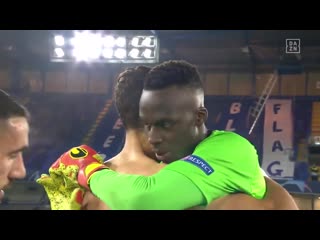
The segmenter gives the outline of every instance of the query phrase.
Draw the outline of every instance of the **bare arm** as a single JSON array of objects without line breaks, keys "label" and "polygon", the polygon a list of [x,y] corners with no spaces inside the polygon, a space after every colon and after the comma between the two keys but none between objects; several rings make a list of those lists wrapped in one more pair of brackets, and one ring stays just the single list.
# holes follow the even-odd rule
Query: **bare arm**
[{"label": "bare arm", "polygon": [[269,178],[266,177],[267,188],[267,192],[265,197],[263,201],[268,201],[272,202],[271,206],[271,210],[299,210],[299,209],[296,203],[293,198],[285,188],[284,188],[279,184],[273,180]]},{"label": "bare arm", "polygon": [[81,208],[81,210],[111,210],[104,202],[92,194],[91,192],[87,191],[84,196],[83,202]]}]

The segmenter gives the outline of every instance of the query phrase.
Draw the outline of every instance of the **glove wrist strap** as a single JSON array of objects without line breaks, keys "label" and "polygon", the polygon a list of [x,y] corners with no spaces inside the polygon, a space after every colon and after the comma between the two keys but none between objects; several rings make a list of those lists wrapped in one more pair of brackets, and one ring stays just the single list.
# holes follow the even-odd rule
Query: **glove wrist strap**
[{"label": "glove wrist strap", "polygon": [[90,190],[89,183],[90,180],[93,174],[98,171],[104,169],[108,169],[108,167],[102,164],[98,163],[92,163],[81,169],[80,169],[78,177],[78,181],[81,186],[89,190]]}]

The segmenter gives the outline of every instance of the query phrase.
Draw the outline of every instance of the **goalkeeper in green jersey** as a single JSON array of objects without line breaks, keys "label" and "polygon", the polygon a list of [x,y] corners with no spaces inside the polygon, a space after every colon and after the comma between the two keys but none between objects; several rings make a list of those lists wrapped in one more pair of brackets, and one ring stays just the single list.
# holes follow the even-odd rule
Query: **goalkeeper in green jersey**
[{"label": "goalkeeper in green jersey", "polygon": [[158,160],[170,164],[154,175],[147,177],[143,176],[120,174],[110,170],[103,170],[95,172],[90,178],[89,183],[91,191],[113,209],[184,209],[195,206],[206,205],[213,200],[231,193],[242,192],[258,199],[262,199],[266,191],[265,179],[260,169],[257,152],[250,142],[236,133],[221,131],[209,131],[205,125],[208,114],[207,110],[204,106],[204,89],[197,70],[194,66],[184,61],[168,61],[155,67],[148,73],[140,102],[140,116],[145,126],[146,133]]}]

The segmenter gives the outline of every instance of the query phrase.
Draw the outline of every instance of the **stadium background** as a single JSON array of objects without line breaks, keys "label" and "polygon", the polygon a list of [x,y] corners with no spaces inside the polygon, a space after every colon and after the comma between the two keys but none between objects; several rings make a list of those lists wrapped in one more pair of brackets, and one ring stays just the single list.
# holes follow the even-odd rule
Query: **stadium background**
[{"label": "stadium background", "polygon": [[[260,162],[270,176],[283,185],[295,198],[301,209],[320,209],[320,185],[318,181],[311,181],[309,143],[310,137],[316,134],[316,123],[320,121],[319,103],[320,99],[320,31],[245,30],[207,31],[178,31],[152,30],[158,35],[160,42],[160,62],[170,59],[183,59],[189,61],[198,67],[205,85],[206,94],[205,99],[209,114],[207,124],[209,128],[231,130],[237,132],[250,140],[258,150]],[[0,209],[47,209],[48,202],[41,188],[34,183],[39,174],[46,171],[53,161],[69,148],[80,143],[87,143],[109,158],[117,154],[122,148],[124,132],[112,100],[112,89],[116,75],[125,68],[134,64],[79,64],[51,63],[48,59],[48,38],[50,31],[0,31],[0,87],[18,98],[30,111],[32,116],[30,138],[30,149],[25,155],[27,170],[27,178],[22,181],[17,181],[9,190],[6,198]],[[256,104],[274,70],[278,70],[279,74],[268,101],[252,133],[248,134],[253,121],[250,111]],[[286,39],[300,39],[300,54],[286,54]],[[274,109],[275,104],[282,104],[276,119]],[[282,132],[281,141],[273,134],[277,129]],[[147,30],[138,33],[148,33]]]}]

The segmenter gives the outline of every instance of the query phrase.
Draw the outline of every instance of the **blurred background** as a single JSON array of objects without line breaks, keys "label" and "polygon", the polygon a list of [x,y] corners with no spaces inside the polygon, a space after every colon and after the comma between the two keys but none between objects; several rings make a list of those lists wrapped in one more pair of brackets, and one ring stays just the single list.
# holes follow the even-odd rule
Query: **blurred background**
[{"label": "blurred background", "polygon": [[[34,181],[64,152],[76,144],[87,143],[109,159],[121,150],[124,139],[124,131],[116,111],[112,98],[112,91],[116,76],[125,68],[140,65],[152,66],[165,60],[180,59],[187,60],[198,67],[205,85],[205,99],[209,114],[207,126],[212,129],[222,129],[234,131],[249,139],[257,148],[261,166],[269,176],[284,186],[294,197],[301,209],[311,210],[320,209],[320,187],[319,176],[320,154],[320,30],[164,30],[118,31],[114,30],[86,31],[87,39],[69,44],[68,39],[85,32],[70,30],[57,31],[45,30],[40,31],[28,30],[1,30],[0,35],[0,87],[14,96],[31,111],[30,149],[25,153],[27,176],[23,181],[17,181],[6,192],[6,197],[0,205],[0,209],[49,209],[48,201],[44,192]],[[109,42],[101,43],[103,47],[96,49],[97,38],[89,38],[89,34],[97,34],[104,37],[114,35],[113,43],[124,50],[110,50],[114,46]],[[79,50],[88,45],[89,53],[75,52],[77,42]],[[118,39],[119,35],[125,39]]]}]

